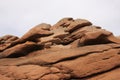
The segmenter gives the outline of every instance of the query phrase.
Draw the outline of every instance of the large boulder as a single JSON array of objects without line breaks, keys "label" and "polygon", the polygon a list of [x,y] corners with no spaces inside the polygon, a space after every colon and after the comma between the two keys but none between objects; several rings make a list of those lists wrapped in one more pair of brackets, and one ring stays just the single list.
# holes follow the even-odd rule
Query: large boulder
[{"label": "large boulder", "polygon": [[119,80],[120,78],[120,39],[112,34],[112,32],[106,30],[101,28],[102,27],[92,25],[90,21],[83,19],[63,18],[54,25],[52,26],[48,24],[43,23],[38,25],[34,27],[25,34],[20,38],[19,38],[12,36],[5,36],[1,38],[0,39],[0,79],[3,80]]}]

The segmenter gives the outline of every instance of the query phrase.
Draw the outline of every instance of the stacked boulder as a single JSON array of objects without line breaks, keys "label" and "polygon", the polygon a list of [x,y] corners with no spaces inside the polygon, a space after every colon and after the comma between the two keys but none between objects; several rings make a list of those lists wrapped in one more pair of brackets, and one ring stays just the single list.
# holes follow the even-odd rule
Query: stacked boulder
[{"label": "stacked boulder", "polygon": [[112,32],[110,32],[98,26],[94,26],[90,21],[83,19],[63,18],[54,25],[51,26],[50,24],[43,23],[36,26],[31,29],[25,34],[20,38],[17,37],[12,35],[8,35],[1,37],[0,38],[0,79],[3,80],[119,80],[120,78],[120,39],[112,34]]}]

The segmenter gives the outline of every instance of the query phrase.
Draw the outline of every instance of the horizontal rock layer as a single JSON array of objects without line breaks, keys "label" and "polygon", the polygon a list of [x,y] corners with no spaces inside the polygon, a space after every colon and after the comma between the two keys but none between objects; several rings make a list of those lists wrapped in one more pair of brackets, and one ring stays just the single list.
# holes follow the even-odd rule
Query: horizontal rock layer
[{"label": "horizontal rock layer", "polygon": [[17,36],[8,35],[1,37],[0,38],[0,79],[3,80],[120,80],[120,39],[112,34],[112,32],[110,32],[98,26],[94,26],[90,21],[83,19],[63,18],[54,25],[53,26],[49,24],[43,23],[36,26],[31,29],[25,34],[20,38],[16,37]]}]

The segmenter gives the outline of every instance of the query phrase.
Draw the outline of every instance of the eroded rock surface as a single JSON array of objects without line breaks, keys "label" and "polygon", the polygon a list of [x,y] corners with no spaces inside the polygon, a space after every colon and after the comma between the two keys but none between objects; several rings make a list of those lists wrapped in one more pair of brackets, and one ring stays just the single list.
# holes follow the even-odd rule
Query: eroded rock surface
[{"label": "eroded rock surface", "polygon": [[110,32],[98,26],[94,26],[90,21],[83,19],[63,18],[54,25],[52,26],[49,24],[43,23],[38,25],[34,27],[25,34],[20,38],[19,38],[15,36],[7,35],[0,38],[0,79],[3,80],[120,80],[120,49],[120,38],[116,37]]},{"label": "eroded rock surface", "polygon": [[0,52],[1,52],[6,49],[6,48],[10,46],[11,43],[19,39],[17,36],[10,35],[6,35],[2,37],[0,37]]}]

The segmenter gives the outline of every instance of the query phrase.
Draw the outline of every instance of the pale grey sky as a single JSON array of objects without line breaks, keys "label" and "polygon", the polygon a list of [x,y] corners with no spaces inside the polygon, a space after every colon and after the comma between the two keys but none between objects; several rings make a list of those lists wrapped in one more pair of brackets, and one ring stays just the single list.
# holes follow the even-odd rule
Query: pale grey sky
[{"label": "pale grey sky", "polygon": [[90,21],[95,25],[101,26],[102,27],[108,30],[113,32],[116,35],[120,35],[120,14],[120,0],[0,0],[0,36],[2,36],[6,34],[10,34],[18,36],[22,36],[25,33],[31,28],[36,25],[43,22],[51,24],[54,24],[59,20],[64,17],[82,18]]}]

